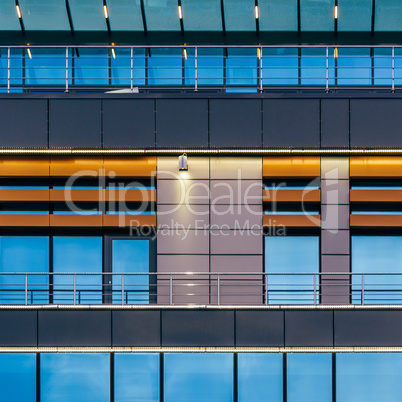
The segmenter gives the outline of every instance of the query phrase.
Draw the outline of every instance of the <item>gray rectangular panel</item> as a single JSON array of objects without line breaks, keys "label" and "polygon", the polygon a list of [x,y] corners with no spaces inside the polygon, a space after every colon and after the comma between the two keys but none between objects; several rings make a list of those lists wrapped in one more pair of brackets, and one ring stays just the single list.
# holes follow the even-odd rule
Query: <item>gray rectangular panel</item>
[{"label": "gray rectangular panel", "polygon": [[263,114],[264,112],[263,125],[264,135],[263,139],[264,147],[320,147],[320,120],[319,99],[278,99],[272,100],[270,99],[263,102]]},{"label": "gray rectangular panel", "polygon": [[262,145],[261,132],[261,101],[256,99],[212,99],[210,102],[210,143],[211,147],[221,147],[225,146],[230,147],[259,147]]},{"label": "gray rectangular panel", "polygon": [[104,147],[155,147],[155,130],[154,107],[154,100],[138,99],[105,99],[103,102],[103,143]]},{"label": "gray rectangular panel", "polygon": [[71,99],[51,99],[49,109],[49,141],[50,147],[88,147],[101,148],[101,101],[93,99]]},{"label": "gray rectangular panel", "polygon": [[67,347],[80,346],[111,346],[111,311],[38,311],[38,346],[63,346]]},{"label": "gray rectangular panel", "polygon": [[0,347],[8,347],[37,346],[37,311],[25,311],[15,310],[13,311],[0,311]]},{"label": "gray rectangular panel", "polygon": [[321,99],[321,147],[349,147],[349,100],[345,99]]},{"label": "gray rectangular panel", "polygon": [[0,147],[48,147],[47,122],[47,100],[29,99],[2,99],[0,102]]},{"label": "gray rectangular panel", "polygon": [[162,346],[208,346],[213,347],[234,346],[234,311],[194,311],[162,311]]},{"label": "gray rectangular panel", "polygon": [[158,147],[208,147],[208,101],[204,99],[164,99],[156,101],[156,143]]}]

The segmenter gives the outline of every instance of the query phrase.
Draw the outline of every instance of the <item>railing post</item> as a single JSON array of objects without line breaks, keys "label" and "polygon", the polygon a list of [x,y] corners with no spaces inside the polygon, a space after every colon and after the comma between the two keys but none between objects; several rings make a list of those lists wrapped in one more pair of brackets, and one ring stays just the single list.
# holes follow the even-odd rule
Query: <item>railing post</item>
[{"label": "railing post", "polygon": [[69,92],[68,79],[69,81],[68,67],[68,63],[69,49],[70,48],[66,47],[66,78],[65,91],[66,93]]},{"label": "railing post", "polygon": [[220,277],[218,274],[217,281],[217,304],[220,305]]},{"label": "railing post", "polygon": [[28,303],[28,276],[29,275],[25,274],[25,305],[29,304]]},{"label": "railing post", "polygon": [[265,304],[268,305],[268,274],[265,274]]},{"label": "railing post", "polygon": [[173,281],[172,274],[170,274],[169,285],[169,304],[172,305],[173,303]]},{"label": "railing post", "polygon": [[[122,274],[122,306],[124,303],[124,274]],[[113,289],[112,291],[112,301],[113,299]]]},{"label": "railing post", "polygon": [[263,72],[262,55],[262,47],[258,49],[260,49],[259,58],[260,80],[260,86],[259,90],[262,94],[263,90]]},{"label": "railing post", "polygon": [[130,89],[132,93],[133,91],[133,69],[134,65],[133,60],[133,47],[131,47],[131,63],[130,72],[131,70],[130,77]]},{"label": "railing post", "polygon": [[313,289],[314,305],[318,304],[317,303],[317,299],[316,301],[317,298],[316,289],[316,275],[314,272],[313,276],[314,275],[313,283],[314,289]]},{"label": "railing post", "polygon": [[395,92],[395,49],[396,48],[392,47],[392,92]]},{"label": "railing post", "polygon": [[198,49],[199,48],[195,47],[195,92],[199,91],[198,90]]},{"label": "railing post", "polygon": [[8,65],[7,69],[8,71],[7,88],[7,92],[10,93],[10,89],[11,71],[11,49],[12,48],[8,47]]},{"label": "railing post", "polygon": [[74,303],[73,303],[75,306],[76,302],[76,274],[74,274],[73,281],[73,291]]},{"label": "railing post", "polygon": [[365,294],[364,296],[365,291],[364,287],[365,283],[363,282],[365,282],[364,278],[364,274],[362,274],[362,287],[361,300],[361,304],[364,305],[365,303]]},{"label": "railing post", "polygon": [[327,46],[326,49],[326,92],[329,92],[329,50]]}]

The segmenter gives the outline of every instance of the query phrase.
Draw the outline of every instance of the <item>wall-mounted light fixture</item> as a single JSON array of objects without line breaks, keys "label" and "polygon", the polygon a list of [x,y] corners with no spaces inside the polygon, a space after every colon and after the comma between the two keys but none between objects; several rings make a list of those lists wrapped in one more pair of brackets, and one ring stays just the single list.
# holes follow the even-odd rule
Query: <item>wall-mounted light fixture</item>
[{"label": "wall-mounted light fixture", "polygon": [[179,171],[188,171],[188,168],[187,155],[185,152],[184,154],[179,156]]},{"label": "wall-mounted light fixture", "polygon": [[105,19],[108,19],[109,18],[108,9],[108,8],[105,1],[103,3],[103,10]]},{"label": "wall-mounted light fixture", "polygon": [[[27,50],[28,56],[31,60],[32,58],[32,54],[30,48],[28,46]],[[29,46],[29,43],[26,45]]]},{"label": "wall-mounted light fixture", "polygon": [[[113,59],[116,59],[116,55],[114,47],[112,47],[111,50],[111,52]],[[112,42],[112,46],[115,46],[114,42],[113,44]]]},{"label": "wall-mounted light fixture", "polygon": [[258,19],[259,17],[259,8],[257,4],[255,7],[255,18]]},{"label": "wall-mounted light fixture", "polygon": [[334,11],[334,18],[337,19],[338,19],[338,6],[335,6]]},{"label": "wall-mounted light fixture", "polygon": [[22,15],[20,7],[18,3],[16,5],[16,10],[18,18],[21,19],[22,17]]},{"label": "wall-mounted light fixture", "polygon": [[178,9],[179,19],[182,19],[183,17],[182,6],[180,5],[179,4]]}]

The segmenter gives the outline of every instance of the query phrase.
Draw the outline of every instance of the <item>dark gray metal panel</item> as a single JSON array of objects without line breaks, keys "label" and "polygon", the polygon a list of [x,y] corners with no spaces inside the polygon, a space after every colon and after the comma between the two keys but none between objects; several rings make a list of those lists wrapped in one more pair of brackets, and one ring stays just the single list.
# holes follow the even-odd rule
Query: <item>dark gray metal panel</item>
[{"label": "dark gray metal panel", "polygon": [[261,101],[256,99],[210,99],[210,145],[213,147],[220,147],[224,146],[233,147],[259,147],[262,145],[261,130]]},{"label": "dark gray metal panel", "polygon": [[101,101],[94,99],[51,99],[49,106],[49,141],[50,147],[92,147],[97,148],[101,147]]},{"label": "dark gray metal panel", "polygon": [[18,99],[12,99],[6,100],[2,99],[0,102],[0,147],[48,147],[47,122],[47,100],[42,100],[34,99],[30,100]]},{"label": "dark gray metal panel", "polygon": [[63,346],[67,347],[80,346],[111,346],[111,311],[38,311],[38,346]]},{"label": "dark gray metal panel", "polygon": [[350,112],[351,126],[350,130],[351,142],[351,147],[362,146],[360,147],[377,146],[402,146],[402,137],[400,132],[402,124],[402,99],[352,99],[350,102]]},{"label": "dark gray metal panel", "polygon": [[103,143],[104,147],[155,147],[155,129],[154,104],[154,100],[118,99],[105,99],[103,102]]},{"label": "dark gray metal panel", "polygon": [[112,311],[112,346],[160,346],[160,311]]},{"label": "dark gray metal panel", "polygon": [[321,99],[321,147],[349,147],[349,100],[346,99],[332,100]]},{"label": "dark gray metal panel", "polygon": [[402,311],[394,311],[375,310],[371,311],[335,311],[334,321],[335,333],[335,346],[402,346]]},{"label": "dark gray metal panel", "polygon": [[329,347],[333,346],[333,311],[285,311],[285,346],[288,347],[294,346],[301,347],[327,346]]},{"label": "dark gray metal panel", "polygon": [[208,101],[205,99],[166,99],[166,100],[156,100],[156,143],[158,147],[208,147]]},{"label": "dark gray metal panel", "polygon": [[195,311],[162,311],[162,346],[208,346],[213,347],[234,346],[234,311]]},{"label": "dark gray metal panel", "polygon": [[320,101],[317,99],[276,99],[274,100],[263,100],[263,145],[266,147],[320,147]]},{"label": "dark gray metal panel", "polygon": [[37,311],[22,311],[0,311],[0,347],[32,346],[33,347],[37,346]]},{"label": "dark gray metal panel", "polygon": [[279,347],[284,346],[284,311],[236,311],[236,346],[254,346]]}]

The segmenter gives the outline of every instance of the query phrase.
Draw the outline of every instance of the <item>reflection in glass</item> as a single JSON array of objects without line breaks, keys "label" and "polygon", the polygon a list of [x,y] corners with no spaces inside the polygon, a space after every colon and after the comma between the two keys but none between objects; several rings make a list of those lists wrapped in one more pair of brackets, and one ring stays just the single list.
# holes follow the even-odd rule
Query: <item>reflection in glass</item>
[{"label": "reflection in glass", "polygon": [[298,85],[299,70],[298,69],[298,49],[294,48],[263,48],[263,85]]},{"label": "reflection in glass", "polygon": [[110,19],[111,31],[143,31],[144,27],[142,19],[140,1],[126,0],[108,0],[107,3]]},{"label": "reflection in glass", "polygon": [[164,388],[165,402],[186,402],[190,401],[195,402],[229,402],[233,401],[233,355],[228,353],[166,353],[164,356]]},{"label": "reflection in glass", "polygon": [[254,10],[255,4],[253,1],[238,0],[223,0],[224,7],[225,21],[225,27],[227,31],[255,31],[256,27],[255,12]]},{"label": "reflection in glass", "polygon": [[33,353],[29,354],[23,353],[0,353],[0,400],[6,402],[36,402],[36,355]]},{"label": "reflection in glass", "polygon": [[[113,53],[110,54],[111,60],[111,84],[116,85],[129,87],[131,84],[131,48],[115,48],[114,53],[115,57],[113,57]],[[141,85],[145,85],[145,50],[140,48],[133,48],[133,86]]]},{"label": "reflection in glass", "polygon": [[28,281],[27,294],[25,294],[25,275],[2,275],[2,273],[49,273],[49,238],[46,236],[0,236],[0,303],[7,304],[25,304],[25,297],[27,297],[28,304],[39,303],[48,303],[49,298],[48,283],[48,275],[28,275]]},{"label": "reflection in glass", "polygon": [[[57,273],[96,273],[100,274],[102,271],[102,237],[87,237],[77,236],[73,237],[55,236],[53,239],[53,272],[55,273],[53,281],[54,285],[53,304],[60,304],[73,303],[74,279],[73,275],[57,275]],[[89,304],[102,303],[102,275],[76,275],[76,303]]]},{"label": "reflection in glass", "polygon": [[339,3],[338,31],[345,31],[349,32],[354,31],[371,31],[372,0],[343,0]]},{"label": "reflection in glass", "polygon": [[[265,239],[265,271],[268,273],[289,273],[289,275],[268,275],[268,303],[273,304],[306,304],[314,302],[314,279],[313,275],[300,275],[304,273],[318,273],[319,269],[319,236],[267,236]],[[317,276],[316,287],[319,281]]]},{"label": "reflection in glass", "polygon": [[103,7],[102,1],[98,0],[69,0],[69,4],[73,22],[74,26],[74,30],[79,31],[106,31],[107,29],[106,21],[104,16]]},{"label": "reflection in glass", "polygon": [[402,354],[398,353],[338,353],[336,357],[336,374],[337,382],[336,389],[337,401],[342,402],[354,402],[358,401],[371,402],[385,401],[388,402],[400,402],[402,393]]},{"label": "reflection in glass", "polygon": [[115,395],[114,402],[136,401],[149,402],[159,402],[159,354],[155,353],[139,354],[131,354],[115,353],[114,381]]},{"label": "reflection in glass", "polygon": [[372,70],[370,52],[369,48],[354,49],[344,48],[339,48],[338,51],[337,67],[338,83],[340,85],[371,85],[371,74]]},{"label": "reflection in glass", "polygon": [[78,85],[105,86],[109,84],[109,61],[108,63],[109,53],[108,49],[102,48],[80,48],[78,55],[75,51],[74,62],[74,78],[73,85]]},{"label": "reflection in glass", "polygon": [[52,402],[56,401],[69,402],[105,402],[109,401],[110,393],[110,355],[105,353],[67,353],[63,354],[53,353],[42,353],[40,359],[40,370],[41,402]]},{"label": "reflection in glass", "polygon": [[260,31],[297,31],[297,0],[272,0],[266,1],[259,2],[259,9],[260,13],[259,24]]},{"label": "reflection in glass", "polygon": [[[323,86],[326,85],[326,73],[327,75],[326,66],[327,62],[326,57],[326,48],[301,48],[301,85],[319,85]],[[334,85],[334,78],[335,72],[334,68],[335,62],[333,57],[328,57],[328,62],[329,72],[328,70],[329,85]]]},{"label": "reflection in glass", "polygon": [[374,19],[375,23],[374,29],[376,32],[381,31],[402,31],[402,11],[401,2],[398,0],[382,0],[375,3],[375,15]]},{"label": "reflection in glass", "polygon": [[185,31],[221,31],[222,29],[221,9],[220,0],[205,0],[201,1],[183,0],[181,2],[183,9],[183,16],[185,16],[183,20],[184,28]]},{"label": "reflection in glass", "polygon": [[112,263],[113,273],[125,273],[124,278],[124,295],[122,293],[122,280],[123,276],[117,275],[113,275],[113,302],[121,304],[124,298],[124,304],[149,304],[149,280],[148,275],[128,275],[139,273],[149,273],[149,240],[112,240]]},{"label": "reflection in glass", "polygon": [[271,353],[238,353],[238,402],[246,402],[250,401],[257,402],[262,401],[279,402],[283,401],[282,369],[283,355]]},{"label": "reflection in glass", "polygon": [[148,59],[148,85],[182,85],[182,50],[175,48],[159,48],[151,50],[151,55]]},{"label": "reflection in glass", "polygon": [[301,31],[334,31],[334,2],[325,0],[326,1],[308,0],[300,0],[301,26]]},{"label": "reflection in glass", "polygon": [[148,0],[144,2],[145,8],[145,12],[147,24],[147,29],[151,31],[180,31],[180,25],[178,11],[178,2],[175,0]]},{"label": "reflection in glass", "polygon": [[328,353],[289,353],[287,356],[287,402],[332,402],[332,355]]},{"label": "reflection in glass", "polygon": [[257,85],[257,48],[245,49],[238,48],[240,49],[228,49],[228,56],[226,60],[226,84],[235,86],[238,85]]}]

